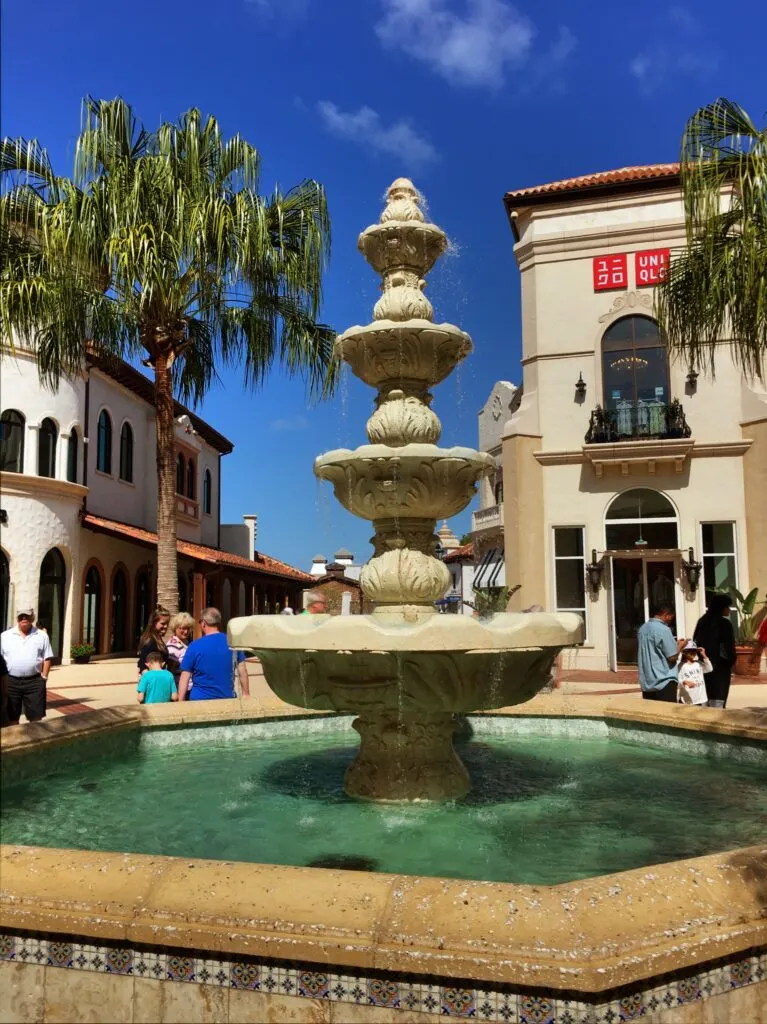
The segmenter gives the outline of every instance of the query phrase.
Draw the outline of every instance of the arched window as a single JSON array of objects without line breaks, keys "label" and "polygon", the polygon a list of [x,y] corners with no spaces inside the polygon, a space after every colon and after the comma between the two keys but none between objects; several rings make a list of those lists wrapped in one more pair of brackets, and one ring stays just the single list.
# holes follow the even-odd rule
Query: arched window
[{"label": "arched window", "polygon": [[49,418],[45,418],[41,423],[38,433],[38,476],[54,478],[56,474],[56,457],[58,429],[55,423]]},{"label": "arched window", "polygon": [[211,514],[212,498],[212,478],[210,470],[206,469],[203,478],[203,512],[207,514]]},{"label": "arched window", "polygon": [[196,489],[196,476],[194,460],[190,458],[187,463],[186,484],[186,496],[191,499],[195,499]]},{"label": "arched window", "polygon": [[656,549],[678,548],[677,514],[672,504],[662,493],[651,489],[637,488],[623,492],[613,499],[606,513],[606,550],[616,550],[641,549],[645,547]]},{"label": "arched window", "polygon": [[20,412],[12,409],[4,411],[0,419],[0,471],[23,473],[24,469],[24,450],[25,418]]},{"label": "arched window", "polygon": [[135,586],[135,606],[134,610],[135,614],[134,629],[134,643],[137,642],[148,621],[150,613],[150,584],[149,575],[146,570],[142,570],[136,575]]},{"label": "arched window", "polygon": [[102,587],[101,573],[94,565],[86,573],[83,598],[83,640],[94,645],[97,654],[100,650],[101,628],[101,609]]},{"label": "arched window", "polygon": [[603,393],[604,407],[613,416],[619,437],[662,436],[666,430],[666,408],[670,402],[668,361],[666,348],[655,321],[645,316],[628,316],[615,321],[602,336]]},{"label": "arched window", "polygon": [[134,445],[132,428],[129,423],[125,422],[122,426],[120,440],[120,460],[119,473],[120,479],[129,482],[133,482],[133,455]]},{"label": "arched window", "polygon": [[183,454],[179,453],[177,457],[176,468],[176,493],[180,495],[184,495],[185,487],[185,460]]},{"label": "arched window", "polygon": [[112,423],[109,414],[106,410],[102,410],[98,418],[97,433],[97,470],[110,475],[112,471]]},{"label": "arched window", "polygon": [[68,439],[67,458],[67,480],[71,482],[77,483],[79,451],[79,436],[76,428],[72,428]]},{"label": "arched window", "polygon": [[0,631],[5,630],[10,625],[8,620],[9,614],[10,588],[10,578],[9,561],[4,551],[0,550]]},{"label": "arched window", "polygon": [[112,609],[112,629],[111,652],[115,653],[122,652],[128,649],[127,635],[128,593],[127,579],[124,571],[118,568],[113,577],[111,601]]},{"label": "arched window", "polygon": [[65,597],[66,569],[63,557],[58,549],[54,548],[47,553],[41,565],[38,596],[38,624],[47,629],[54,657],[60,658],[62,653]]}]

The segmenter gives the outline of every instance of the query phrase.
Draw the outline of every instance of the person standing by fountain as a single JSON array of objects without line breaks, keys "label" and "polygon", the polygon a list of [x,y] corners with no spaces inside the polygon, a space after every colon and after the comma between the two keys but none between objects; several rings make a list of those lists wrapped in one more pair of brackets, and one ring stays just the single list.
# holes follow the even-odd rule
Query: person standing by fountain
[{"label": "person standing by fountain", "polygon": [[243,697],[250,697],[249,683],[245,666],[244,654],[240,657],[231,651],[225,634],[221,632],[222,615],[218,609],[210,607],[203,610],[200,620],[202,636],[190,644],[182,660],[178,692],[180,701],[185,700],[192,682],[190,700],[235,698],[235,673],[239,679]]},{"label": "person standing by fountain", "polygon": [[146,627],[139,641],[138,664],[139,677],[148,670],[147,658],[150,653],[158,652],[162,655],[164,665],[167,660],[168,652],[164,637],[167,632],[171,616],[169,610],[159,605],[154,610]]},{"label": "person standing by fountain", "polygon": [[7,677],[7,697],[6,710],[7,724],[13,725],[18,724],[22,711],[29,722],[42,720],[46,715],[47,696],[46,691],[48,675],[52,664],[53,653],[47,632],[35,627],[35,614],[32,608],[18,610],[17,625],[0,634],[0,652],[5,662]]},{"label": "person standing by fountain", "polygon": [[695,626],[694,637],[696,643],[706,648],[712,666],[705,676],[705,681],[709,707],[724,709],[727,703],[731,682],[731,676],[736,657],[735,637],[731,617],[732,598],[726,594],[711,594],[707,610]]},{"label": "person standing by fountain", "polygon": [[300,615],[310,614],[324,614],[327,610],[327,604],[325,596],[321,593],[313,591],[306,594],[306,605]]},{"label": "person standing by fountain", "polygon": [[651,618],[641,626],[638,632],[638,662],[639,678],[643,698],[676,703],[678,694],[678,681],[676,666],[679,654],[687,641],[682,638],[675,640],[669,624],[674,620],[674,610],[670,605],[662,604],[653,609]]}]

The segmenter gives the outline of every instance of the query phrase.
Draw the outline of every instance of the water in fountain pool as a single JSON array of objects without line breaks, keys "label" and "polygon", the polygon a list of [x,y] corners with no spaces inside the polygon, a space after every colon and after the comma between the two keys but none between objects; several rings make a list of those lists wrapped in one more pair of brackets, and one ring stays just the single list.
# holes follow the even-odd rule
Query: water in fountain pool
[{"label": "water in fountain pool", "polygon": [[463,802],[437,805],[392,805],[354,802],[343,794],[343,774],[354,753],[352,732],[338,723],[336,732],[241,740],[235,743],[209,742],[200,730],[185,744],[168,732],[131,751],[112,747],[28,780],[3,784],[3,842],[183,856],[548,884],[724,850],[763,840],[767,815],[766,768],[594,738],[471,735],[471,722],[465,723],[456,742],[473,779],[473,790]]}]

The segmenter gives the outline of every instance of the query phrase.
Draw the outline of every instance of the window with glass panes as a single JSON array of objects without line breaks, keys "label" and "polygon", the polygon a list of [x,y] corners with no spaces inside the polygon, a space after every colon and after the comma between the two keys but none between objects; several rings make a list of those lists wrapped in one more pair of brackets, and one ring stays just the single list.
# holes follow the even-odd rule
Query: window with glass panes
[{"label": "window with glass panes", "polygon": [[586,620],[584,527],[554,527],[554,536],[555,602],[557,611],[569,611],[579,613]]},{"label": "window with glass panes", "polygon": [[736,556],[735,547],[735,530],[733,522],[702,523],[702,541],[704,585],[707,590],[737,586]]}]

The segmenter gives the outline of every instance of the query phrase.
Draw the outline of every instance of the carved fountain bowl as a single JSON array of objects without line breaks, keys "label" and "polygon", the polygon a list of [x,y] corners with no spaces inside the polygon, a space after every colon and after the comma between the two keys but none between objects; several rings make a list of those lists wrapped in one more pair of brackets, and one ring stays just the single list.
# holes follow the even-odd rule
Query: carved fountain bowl
[{"label": "carved fountain bowl", "polygon": [[399,268],[412,268],[420,274],[428,273],[436,261],[446,250],[448,245],[445,233],[435,224],[416,221],[390,220],[370,226],[361,233],[358,240],[358,247],[369,264],[380,274]]},{"label": "carved fountain bowl", "polygon": [[336,340],[336,352],[351,368],[353,374],[372,387],[380,387],[385,384],[396,386],[409,381],[418,381],[429,387],[442,382],[464,358],[472,352],[470,336],[451,324],[434,324],[427,320],[413,320],[403,323],[387,320],[380,320],[366,326],[356,326],[348,329]]},{"label": "carved fountain bowl", "polygon": [[476,492],[476,485],[482,477],[494,471],[494,457],[468,448],[458,447],[443,449],[431,444],[411,444],[396,448],[381,444],[361,446],[355,450],[341,449],[329,452],[315,459],[315,475],[332,483],[337,500],[348,510],[359,517],[370,520],[395,517],[433,519],[451,517],[463,510]]},{"label": "carved fountain bowl", "polygon": [[409,714],[461,713],[510,706],[531,699],[547,682],[555,658],[561,649],[583,641],[582,617],[572,613],[503,613],[480,620],[468,616],[432,615],[410,624],[402,615],[342,616],[319,615],[287,617],[269,615],[235,618],[228,625],[229,642],[235,648],[256,650],[263,664],[267,683],[284,701],[301,707],[345,713],[370,711]]}]

